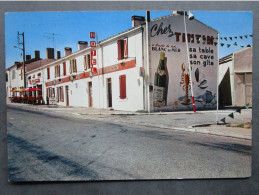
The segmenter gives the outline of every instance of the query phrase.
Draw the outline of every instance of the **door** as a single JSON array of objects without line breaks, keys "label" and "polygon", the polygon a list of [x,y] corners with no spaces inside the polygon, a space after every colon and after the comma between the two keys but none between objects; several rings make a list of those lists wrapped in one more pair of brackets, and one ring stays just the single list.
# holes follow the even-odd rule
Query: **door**
[{"label": "door", "polygon": [[66,106],[69,106],[69,87],[67,86],[65,86],[66,96]]},{"label": "door", "polygon": [[89,107],[92,107],[93,105],[92,92],[92,82],[89,82],[88,86],[89,84]]},{"label": "door", "polygon": [[108,102],[108,107],[112,107],[112,85],[111,78],[108,78],[107,81],[107,88]]}]

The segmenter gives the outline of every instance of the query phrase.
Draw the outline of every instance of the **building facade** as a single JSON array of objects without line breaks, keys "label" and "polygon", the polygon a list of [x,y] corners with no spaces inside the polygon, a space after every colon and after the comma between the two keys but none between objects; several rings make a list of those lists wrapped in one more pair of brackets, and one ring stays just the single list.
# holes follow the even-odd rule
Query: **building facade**
[{"label": "building facade", "polygon": [[244,106],[248,104],[252,107],[252,47],[248,47],[224,57],[220,59],[219,64],[219,102],[221,106]]},{"label": "building facade", "polygon": [[[78,51],[73,53],[71,48],[64,48],[65,57],[59,57],[54,61],[27,72],[27,76],[29,83],[29,87],[36,86],[36,77],[40,75],[40,80],[37,80],[37,84],[42,86],[42,95],[45,103],[53,102],[54,98],[56,105],[67,106],[104,108],[111,108],[117,110],[125,110],[132,111],[143,110],[147,111],[174,110],[191,110],[192,108],[190,83],[192,85],[197,109],[215,109],[217,96],[217,69],[218,65],[217,42],[217,31],[196,20],[188,20],[188,16],[177,14],[170,15],[152,20],[146,24],[144,17],[132,16],[132,28],[101,41],[94,47],[88,46],[87,42],[78,41]],[[96,72],[91,72],[91,50],[96,49]],[[184,19],[186,19],[187,33],[187,41],[185,37]],[[192,69],[190,70],[188,64],[188,57],[190,61]],[[190,81],[189,72],[191,72],[192,82]],[[188,51],[187,49],[186,40],[188,43]]]}]

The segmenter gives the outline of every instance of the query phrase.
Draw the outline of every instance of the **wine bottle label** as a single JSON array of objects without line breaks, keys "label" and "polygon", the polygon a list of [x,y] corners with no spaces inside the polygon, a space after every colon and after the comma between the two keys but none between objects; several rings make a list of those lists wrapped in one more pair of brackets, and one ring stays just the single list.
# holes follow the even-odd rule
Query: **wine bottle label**
[{"label": "wine bottle label", "polygon": [[154,102],[163,102],[164,99],[163,98],[165,88],[163,87],[154,86],[154,95],[153,99],[154,97]]}]

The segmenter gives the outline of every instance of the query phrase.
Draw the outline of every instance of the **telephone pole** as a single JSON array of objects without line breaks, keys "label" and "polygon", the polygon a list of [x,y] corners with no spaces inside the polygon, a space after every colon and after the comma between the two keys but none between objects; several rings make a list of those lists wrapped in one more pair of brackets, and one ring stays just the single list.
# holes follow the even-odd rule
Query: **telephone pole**
[{"label": "telephone pole", "polygon": [[[25,43],[24,32],[22,33],[17,32],[19,33],[17,33],[18,39],[18,44],[23,46],[21,47],[23,48],[16,47],[18,46],[14,46],[14,47],[22,50],[23,52],[23,76],[24,84],[24,88],[26,88],[26,77],[25,72],[26,74],[25,69]],[[20,42],[19,36],[22,36],[22,42]]]}]

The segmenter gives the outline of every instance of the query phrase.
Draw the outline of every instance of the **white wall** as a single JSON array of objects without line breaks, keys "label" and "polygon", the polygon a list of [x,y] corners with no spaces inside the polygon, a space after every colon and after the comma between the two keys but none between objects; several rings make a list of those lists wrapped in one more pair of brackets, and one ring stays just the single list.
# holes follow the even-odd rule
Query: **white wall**
[{"label": "white wall", "polygon": [[[108,108],[107,85],[107,78],[111,78],[112,82],[112,99],[113,108],[117,110],[130,110],[134,111],[139,110],[143,110],[143,78],[139,76],[139,67],[143,67],[142,50],[142,32],[140,29],[138,32],[132,33],[121,37],[108,43],[102,44],[102,47],[97,49],[97,68],[101,69],[101,68],[119,64],[121,63],[118,60],[117,40],[128,37],[128,58],[126,61],[136,60],[136,66],[137,67],[104,74],[90,78],[86,78],[78,80],[71,81],[64,83],[58,84],[49,87],[55,88],[55,94],[57,87],[63,86],[64,94],[64,102],[58,102],[58,105],[66,106],[66,95],[65,86],[69,85],[69,106],[82,107],[89,107],[89,82],[92,82],[92,90],[93,108]],[[45,81],[50,81],[64,78],[70,76],[70,59],[77,59],[77,71],[76,75],[90,71],[90,69],[84,71],[84,55],[88,54],[91,51],[86,49],[81,52],[78,52],[63,60],[59,60],[56,62],[51,64],[50,71],[50,79],[47,80],[47,73],[46,68],[43,70],[44,74],[43,76]],[[127,98],[123,100],[119,98],[120,89],[119,84],[119,76],[126,74],[126,86]],[[60,66],[60,72],[61,76],[57,78],[54,77],[55,66],[59,64]],[[66,69],[67,75],[63,77],[63,61],[66,61]],[[44,83],[44,91],[46,91],[46,87]]]}]

